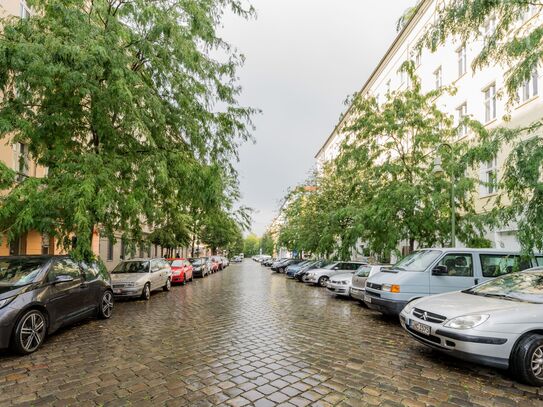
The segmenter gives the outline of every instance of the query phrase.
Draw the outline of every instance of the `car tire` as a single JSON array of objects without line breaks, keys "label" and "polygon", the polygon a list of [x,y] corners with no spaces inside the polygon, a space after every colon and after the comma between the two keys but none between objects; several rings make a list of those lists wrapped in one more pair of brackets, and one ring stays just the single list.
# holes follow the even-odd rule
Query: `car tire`
[{"label": "car tire", "polygon": [[24,313],[18,321],[13,333],[12,344],[15,351],[22,355],[26,355],[35,352],[42,344],[47,331],[47,320],[45,316],[40,310],[33,309]]},{"label": "car tire", "polygon": [[183,280],[182,285],[186,285],[187,281],[187,277],[186,273],[184,273],[183,278]]},{"label": "car tire", "polygon": [[99,305],[98,314],[98,319],[109,319],[112,315],[114,304],[114,299],[113,294],[110,290],[106,290],[103,294]]},{"label": "car tire", "polygon": [[511,369],[514,376],[520,381],[533,386],[543,386],[543,335],[537,334],[529,334],[521,339],[517,344],[511,358]]},{"label": "car tire", "polygon": [[170,278],[168,278],[165,285],[163,287],[163,291],[167,292],[171,290],[171,282]]},{"label": "car tire", "polygon": [[326,287],[327,282],[329,281],[329,277],[325,276],[323,276],[318,279],[318,285],[321,287]]},{"label": "car tire", "polygon": [[150,298],[151,291],[150,288],[150,284],[148,283],[146,283],[142,291],[141,299],[148,301]]}]

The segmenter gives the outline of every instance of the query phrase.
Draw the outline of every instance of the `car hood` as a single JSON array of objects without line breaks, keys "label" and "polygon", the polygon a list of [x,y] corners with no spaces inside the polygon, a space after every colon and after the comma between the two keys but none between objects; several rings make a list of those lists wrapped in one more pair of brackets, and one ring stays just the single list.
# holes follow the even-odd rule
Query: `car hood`
[{"label": "car hood", "polygon": [[459,292],[452,292],[423,298],[414,301],[414,307],[430,312],[445,316],[449,319],[469,314],[485,314],[503,311],[526,312],[527,307],[540,307],[542,305],[487,297]]},{"label": "car hood", "polygon": [[352,281],[353,275],[352,273],[341,273],[343,274],[338,274],[332,277],[333,280],[336,281]]},{"label": "car hood", "polygon": [[140,280],[144,280],[148,277],[148,273],[119,273],[117,274],[113,273],[111,274],[112,282],[136,282]]},{"label": "car hood", "polygon": [[15,296],[27,291],[31,290],[35,285],[36,284],[28,284],[28,285],[16,287],[18,286],[16,286],[0,285],[0,300],[1,300]]}]

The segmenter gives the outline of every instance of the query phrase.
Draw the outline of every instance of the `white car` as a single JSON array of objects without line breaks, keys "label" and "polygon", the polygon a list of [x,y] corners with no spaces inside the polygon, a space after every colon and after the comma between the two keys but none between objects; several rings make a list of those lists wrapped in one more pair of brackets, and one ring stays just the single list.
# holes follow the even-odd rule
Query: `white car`
[{"label": "white car", "polygon": [[340,274],[349,273],[353,274],[359,267],[366,263],[360,262],[336,262],[322,268],[311,270],[303,277],[303,282],[313,284],[317,284],[322,287],[326,287],[331,277]]},{"label": "white car", "polygon": [[327,290],[331,293],[340,296],[345,296],[349,297],[353,278],[353,273],[344,273],[346,274],[341,274],[333,276],[329,281],[327,285]]},{"label": "white car", "polygon": [[365,287],[367,279],[373,275],[379,272],[384,268],[388,268],[392,266],[388,264],[381,264],[379,265],[374,264],[370,265],[364,265],[359,268],[354,274],[352,278],[352,283],[350,289],[350,293],[351,297],[363,302],[364,298],[365,291]]},{"label": "white car", "polygon": [[498,368],[510,368],[518,380],[536,386],[543,386],[543,268],[536,268],[505,275],[466,290],[420,298],[407,304],[400,314],[401,325],[411,336],[426,346],[445,352],[462,359]]},{"label": "white car", "polygon": [[116,266],[111,273],[113,293],[115,297],[140,297],[144,300],[150,300],[151,291],[161,289],[168,292],[171,288],[171,280],[172,272],[170,264],[164,259],[133,259],[123,261]]}]

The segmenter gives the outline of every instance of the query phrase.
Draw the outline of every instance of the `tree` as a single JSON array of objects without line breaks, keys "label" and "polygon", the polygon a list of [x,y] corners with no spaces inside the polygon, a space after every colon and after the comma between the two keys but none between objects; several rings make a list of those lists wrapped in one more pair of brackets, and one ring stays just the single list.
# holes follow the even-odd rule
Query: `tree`
[{"label": "tree", "polygon": [[[537,17],[543,8],[543,2],[535,0],[474,0],[470,1],[453,1],[440,11],[437,20],[430,28],[419,45],[434,50],[452,36],[463,42],[483,40],[483,46],[472,65],[474,70],[497,64],[506,67],[505,82],[510,106],[516,101],[519,88],[530,79],[540,66],[543,56],[543,29],[541,19]],[[502,224],[518,223],[518,237],[524,251],[528,253],[535,249],[543,250],[543,171],[543,142],[540,133],[543,123],[542,116],[526,127],[496,128],[488,139],[486,150],[497,152],[503,146],[512,146],[512,150],[506,161],[505,169],[499,184],[500,195],[497,201],[496,211]]]},{"label": "tree", "polygon": [[254,234],[249,234],[244,240],[243,248],[243,252],[245,256],[251,256],[259,254],[260,244],[260,239]]},{"label": "tree", "polygon": [[[0,228],[11,239],[33,229],[57,238],[67,246],[73,235],[77,236],[76,256],[92,257],[91,240],[96,227],[112,239],[118,230],[126,240],[141,241],[144,225],[168,226],[180,211],[185,214],[196,196],[207,193],[205,188],[195,188],[206,169],[218,165],[233,171],[229,161],[237,156],[237,145],[249,138],[250,117],[254,110],[238,106],[236,97],[240,90],[235,81],[235,73],[242,60],[217,34],[215,29],[226,6],[245,17],[252,15],[252,9],[245,9],[238,0],[203,0],[183,2],[135,0],[129,2],[120,0],[28,0],[35,13],[28,19],[2,19],[0,42],[0,138],[26,144],[31,157],[49,172],[44,178],[27,177],[22,180],[6,165],[0,164],[0,187],[9,191],[2,199],[0,210]],[[221,60],[211,57],[212,53],[225,56]]]},{"label": "tree", "polygon": [[260,240],[260,248],[262,249],[262,253],[269,255],[273,255],[275,246],[274,241],[270,233],[266,232],[262,236]]}]

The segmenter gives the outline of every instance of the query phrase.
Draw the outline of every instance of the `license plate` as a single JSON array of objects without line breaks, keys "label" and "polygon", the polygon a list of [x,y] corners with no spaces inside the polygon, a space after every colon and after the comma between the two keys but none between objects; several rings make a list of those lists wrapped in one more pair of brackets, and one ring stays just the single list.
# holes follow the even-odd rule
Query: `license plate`
[{"label": "license plate", "polygon": [[416,321],[412,321],[412,329],[421,333],[427,336],[429,336],[431,332],[431,327],[427,325],[423,324],[420,323]]},{"label": "license plate", "polygon": [[120,289],[115,289],[113,290],[114,294],[121,294],[122,290]]},{"label": "license plate", "polygon": [[371,297],[367,295],[364,296],[364,301],[368,303],[371,303]]}]

